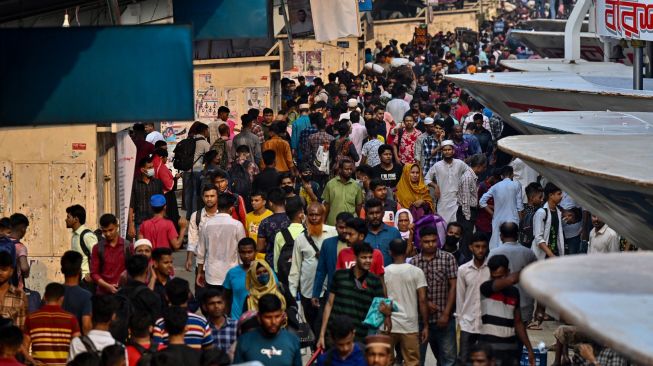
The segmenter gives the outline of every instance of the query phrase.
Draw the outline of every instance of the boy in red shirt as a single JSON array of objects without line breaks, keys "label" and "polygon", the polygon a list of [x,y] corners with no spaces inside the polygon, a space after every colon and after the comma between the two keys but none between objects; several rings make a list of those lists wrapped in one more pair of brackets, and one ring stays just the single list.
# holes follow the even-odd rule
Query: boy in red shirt
[{"label": "boy in red shirt", "polygon": [[131,317],[129,324],[130,337],[126,345],[126,361],[128,366],[136,366],[144,353],[149,352],[151,353],[165,348],[164,344],[153,343],[151,339],[151,333],[153,329],[153,321],[149,313],[139,313]]},{"label": "boy in red shirt", "polygon": [[7,366],[23,366],[25,365],[17,361],[15,357],[22,345],[24,337],[22,331],[16,326],[9,326],[3,325],[0,334],[0,365]]},{"label": "boy in red shirt", "polygon": [[[346,221],[346,239],[348,247],[341,250],[337,257],[336,270],[341,269],[348,269],[356,264],[356,256],[352,248],[356,244],[363,243],[368,231],[367,225],[363,219],[359,218],[352,218]],[[373,254],[372,263],[370,268],[370,272],[383,278],[384,270],[384,261],[382,253],[378,249],[374,249]]]},{"label": "boy in red shirt", "polygon": [[154,213],[153,218],[143,221],[139,229],[139,239],[148,239],[152,243],[153,249],[164,247],[176,250],[181,247],[188,225],[186,218],[180,218],[179,223],[180,231],[178,235],[173,222],[165,218],[166,208],[166,199],[162,194],[157,194],[150,197],[150,203]]}]

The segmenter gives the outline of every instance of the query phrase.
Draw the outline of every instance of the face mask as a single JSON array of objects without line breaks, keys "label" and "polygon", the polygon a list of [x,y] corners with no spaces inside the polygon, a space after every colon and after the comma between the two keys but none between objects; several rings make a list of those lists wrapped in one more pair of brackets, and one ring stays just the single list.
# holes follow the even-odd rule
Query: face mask
[{"label": "face mask", "polygon": [[290,194],[294,192],[294,190],[292,186],[285,186],[281,188],[285,191],[286,194]]},{"label": "face mask", "polygon": [[358,185],[362,188],[364,188],[364,183],[360,180],[357,179],[356,181]]},{"label": "face mask", "polygon": [[446,238],[445,242],[445,246],[450,247],[456,246],[457,242],[458,244],[459,239],[458,237],[450,235],[447,235]]},{"label": "face mask", "polygon": [[343,90],[339,91],[339,94],[344,96],[345,95],[349,94],[348,93],[346,90]]},{"label": "face mask", "polygon": [[262,274],[258,276],[257,277],[258,282],[262,285],[266,285],[268,282],[270,278],[269,274]]},{"label": "face mask", "polygon": [[153,177],[155,173],[154,170],[154,168],[149,168],[151,169],[147,169],[145,173],[147,177]]},{"label": "face mask", "polygon": [[456,98],[452,98],[451,100],[451,104],[456,104],[458,103],[458,99]]}]

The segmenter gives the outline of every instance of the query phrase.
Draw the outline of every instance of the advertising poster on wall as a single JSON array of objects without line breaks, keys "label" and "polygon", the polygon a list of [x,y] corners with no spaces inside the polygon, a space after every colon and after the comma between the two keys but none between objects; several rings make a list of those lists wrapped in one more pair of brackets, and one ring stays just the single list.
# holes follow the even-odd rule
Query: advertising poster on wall
[{"label": "advertising poster on wall", "polygon": [[309,0],[287,0],[289,20],[292,32],[291,32],[294,37],[299,37],[308,35],[314,32],[311,8]]},{"label": "advertising poster on wall", "polygon": [[196,74],[195,85],[195,119],[204,122],[213,121],[217,119],[217,111],[221,104],[221,91],[213,84],[212,75],[211,73],[202,73]]},{"label": "advertising poster on wall", "polygon": [[176,146],[180,141],[187,137],[188,131],[193,123],[194,122],[161,122],[161,132],[167,144],[167,149],[169,156],[166,164],[173,174],[174,176],[177,172],[172,163],[173,153]]}]

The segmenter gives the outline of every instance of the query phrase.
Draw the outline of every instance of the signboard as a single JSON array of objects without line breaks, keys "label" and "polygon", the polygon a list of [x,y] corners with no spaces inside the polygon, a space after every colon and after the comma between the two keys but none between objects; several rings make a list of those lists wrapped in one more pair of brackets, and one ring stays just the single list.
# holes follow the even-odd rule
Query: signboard
[{"label": "signboard", "polygon": [[208,40],[254,38],[269,38],[271,23],[271,2],[267,0],[223,0],[219,1],[211,0],[173,0],[173,7],[174,20],[176,24],[192,24],[195,40]]},{"label": "signboard", "polygon": [[372,0],[358,0],[359,10],[361,12],[368,11],[372,11],[373,9],[373,4]]},{"label": "signboard", "polygon": [[596,20],[597,34],[613,38],[622,39],[629,39],[647,41],[653,41],[653,17],[650,16],[653,11],[653,0],[596,0]]},{"label": "signboard", "polygon": [[289,20],[293,37],[304,36],[314,33],[313,21],[310,2],[309,0],[287,0]]},{"label": "signboard", "polygon": [[125,238],[127,234],[127,229],[130,201],[135,169],[136,147],[131,138],[127,130],[118,131],[116,138],[117,144],[116,148],[117,154],[118,196],[118,215],[120,227],[120,237]]},{"label": "signboard", "polygon": [[193,118],[193,58],[192,35],[190,26],[170,25],[145,25],[139,26],[47,28],[0,28],[0,119],[3,125],[33,125],[54,124],[180,120],[189,120]]}]

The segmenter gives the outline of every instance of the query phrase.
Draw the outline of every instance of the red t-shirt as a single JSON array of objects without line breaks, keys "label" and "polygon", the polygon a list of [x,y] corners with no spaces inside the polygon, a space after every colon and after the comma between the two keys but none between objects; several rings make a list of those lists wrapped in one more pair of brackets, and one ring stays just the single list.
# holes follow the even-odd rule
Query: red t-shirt
[{"label": "red t-shirt", "polygon": [[[132,345],[128,345],[126,348],[127,364],[129,366],[136,366],[141,357],[141,353]],[[159,351],[165,348],[165,344],[158,344],[157,351]],[[150,345],[150,343],[145,343],[147,344],[141,344],[145,349],[149,349]]]},{"label": "red t-shirt", "polygon": [[154,217],[154,218],[143,221],[139,229],[139,230],[143,237],[151,241],[154,249],[164,247],[172,249],[170,242],[178,238],[178,234],[172,221],[161,217]]},{"label": "red t-shirt", "polygon": [[[352,248],[345,248],[340,251],[337,258],[336,270],[341,269],[348,269],[352,267],[356,264],[356,257]],[[384,274],[384,259],[382,253],[378,249],[374,249],[370,272],[376,275],[380,276]]]}]

